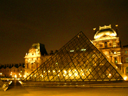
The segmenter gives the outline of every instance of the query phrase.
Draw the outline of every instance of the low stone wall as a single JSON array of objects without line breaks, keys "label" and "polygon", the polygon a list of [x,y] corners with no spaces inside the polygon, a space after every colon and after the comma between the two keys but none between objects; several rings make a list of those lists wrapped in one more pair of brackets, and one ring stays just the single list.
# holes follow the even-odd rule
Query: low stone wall
[{"label": "low stone wall", "polygon": [[128,82],[124,81],[116,82],[39,82],[27,81],[23,81],[22,86],[27,87],[128,87]]},{"label": "low stone wall", "polygon": [[1,82],[0,90],[7,91],[7,89],[8,89],[10,84],[13,82],[11,81],[7,82]]}]

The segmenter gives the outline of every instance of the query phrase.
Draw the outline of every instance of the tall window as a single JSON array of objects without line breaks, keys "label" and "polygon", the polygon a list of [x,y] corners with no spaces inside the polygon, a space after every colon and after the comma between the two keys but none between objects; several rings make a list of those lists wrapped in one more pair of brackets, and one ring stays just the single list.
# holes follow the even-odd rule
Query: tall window
[{"label": "tall window", "polygon": [[110,42],[109,45],[110,48],[112,46]]},{"label": "tall window", "polygon": [[105,42],[105,48],[107,48],[107,42]]},{"label": "tall window", "polygon": [[126,67],[126,73],[128,73],[128,67]]},{"label": "tall window", "polygon": [[125,54],[127,54],[127,50],[126,49]]},{"label": "tall window", "polygon": [[117,57],[115,57],[114,60],[115,63],[117,63]]},{"label": "tall window", "polygon": [[116,43],[117,42],[113,41],[113,47],[116,47]]},{"label": "tall window", "polygon": [[126,57],[126,63],[128,63],[128,57]]}]

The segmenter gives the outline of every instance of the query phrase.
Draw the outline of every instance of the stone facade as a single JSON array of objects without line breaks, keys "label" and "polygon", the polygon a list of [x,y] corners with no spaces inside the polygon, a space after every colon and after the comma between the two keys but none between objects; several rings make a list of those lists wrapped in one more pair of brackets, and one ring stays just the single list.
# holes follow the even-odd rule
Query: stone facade
[{"label": "stone facade", "polygon": [[51,56],[49,55],[48,55],[46,50],[44,44],[38,43],[34,43],[30,49],[29,48],[28,54],[27,52],[24,58],[25,58],[25,78],[27,76],[36,69],[44,62]]},{"label": "stone facade", "polygon": [[114,31],[117,30],[117,26],[116,24],[116,28],[115,30],[110,27],[112,26],[110,25],[106,26],[106,25],[104,26],[99,26],[99,30],[97,31],[95,31],[94,40],[92,40],[92,42],[95,46],[96,47],[103,53],[104,53],[104,54],[108,60],[109,61],[115,64],[123,73],[128,75],[127,72],[128,74],[128,46],[126,47],[121,47],[121,43],[117,33],[118,32]]},{"label": "stone facade", "polygon": [[23,78],[24,76],[25,70],[24,66],[25,67],[24,63],[19,63],[21,64],[6,64],[0,65],[0,69],[1,77],[10,77]]},{"label": "stone facade", "polygon": [[122,68],[123,73],[128,76],[128,46],[123,46],[122,50],[121,51],[121,56]]}]

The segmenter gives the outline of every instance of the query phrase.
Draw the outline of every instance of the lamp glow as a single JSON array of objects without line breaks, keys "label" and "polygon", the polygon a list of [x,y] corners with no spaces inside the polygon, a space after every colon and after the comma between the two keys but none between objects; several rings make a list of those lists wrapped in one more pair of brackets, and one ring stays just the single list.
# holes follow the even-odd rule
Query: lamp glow
[{"label": "lamp glow", "polygon": [[126,77],[125,75],[124,80],[127,80],[127,76]]}]

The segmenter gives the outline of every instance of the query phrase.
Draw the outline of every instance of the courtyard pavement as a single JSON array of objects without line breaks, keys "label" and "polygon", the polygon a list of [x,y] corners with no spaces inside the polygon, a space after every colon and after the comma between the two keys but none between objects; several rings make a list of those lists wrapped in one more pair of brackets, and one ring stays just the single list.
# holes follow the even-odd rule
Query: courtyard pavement
[{"label": "courtyard pavement", "polygon": [[51,88],[35,87],[24,87],[19,84],[15,83],[17,84],[13,83],[9,88],[7,91],[0,91],[0,96],[128,96],[128,87],[123,88],[125,87],[111,88],[86,88],[88,87],[84,88]]},{"label": "courtyard pavement", "polygon": [[16,87],[9,89],[10,90],[3,92],[5,91],[0,91],[0,96],[128,96],[128,88],[49,88],[33,87],[26,87],[28,88],[24,87],[26,88],[22,87]]}]

